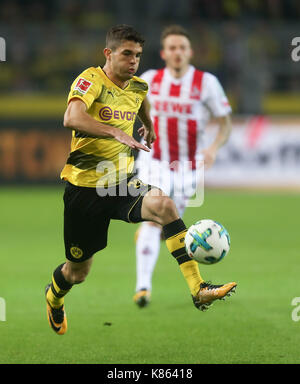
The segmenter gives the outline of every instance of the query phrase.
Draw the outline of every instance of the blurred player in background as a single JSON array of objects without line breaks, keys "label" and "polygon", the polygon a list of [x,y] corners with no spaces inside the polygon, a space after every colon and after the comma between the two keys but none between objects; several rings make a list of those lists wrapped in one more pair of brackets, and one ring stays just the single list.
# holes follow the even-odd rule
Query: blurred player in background
[{"label": "blurred player in background", "polygon": [[[173,201],[159,189],[143,182],[134,176],[134,157],[131,149],[148,151],[155,139],[155,135],[147,103],[145,99],[148,89],[147,83],[135,76],[143,49],[144,40],[138,32],[128,25],[120,25],[110,29],[107,36],[104,52],[106,60],[104,67],[91,67],[79,75],[72,84],[68,99],[68,105],[64,118],[64,126],[73,129],[71,151],[61,175],[66,182],[64,197],[64,236],[66,261],[54,270],[51,283],[46,286],[47,317],[50,327],[58,334],[63,334],[68,330],[64,304],[64,298],[75,284],[83,283],[90,270],[94,254],[106,247],[108,229],[111,219],[134,223],[145,221],[153,221],[162,226],[169,251],[177,261],[190,289],[195,306],[201,310],[205,310],[217,299],[222,299],[237,287],[235,282],[222,285],[213,285],[205,282],[199,272],[198,264],[189,258],[184,247],[184,239],[187,228],[179,216]],[[142,120],[144,137],[147,147],[132,138],[134,121],[137,115]],[[112,292],[112,302],[114,296],[118,292]]]},{"label": "blurred player in background", "polygon": [[[231,108],[221,85],[215,76],[207,72],[200,71],[190,64],[193,53],[190,38],[186,30],[179,25],[168,26],[162,33],[161,40],[161,58],[166,64],[165,68],[157,70],[150,69],[141,76],[149,85],[148,97],[151,107],[151,114],[157,138],[150,153],[139,153],[138,162],[138,175],[143,181],[157,186],[173,199],[181,218],[189,199],[195,194],[197,181],[197,168],[200,172],[204,162],[205,168],[211,167],[215,161],[218,149],[227,142],[231,129]],[[152,285],[152,276],[159,253],[162,227],[155,222],[144,222],[138,230],[136,245],[137,272],[136,293],[133,300],[141,307],[146,306],[150,301]],[[218,132],[212,144],[207,148],[203,149],[203,136],[205,127],[212,115],[216,120],[218,125]],[[139,131],[140,135],[144,134],[143,126]],[[178,188],[181,184],[182,189]]]}]

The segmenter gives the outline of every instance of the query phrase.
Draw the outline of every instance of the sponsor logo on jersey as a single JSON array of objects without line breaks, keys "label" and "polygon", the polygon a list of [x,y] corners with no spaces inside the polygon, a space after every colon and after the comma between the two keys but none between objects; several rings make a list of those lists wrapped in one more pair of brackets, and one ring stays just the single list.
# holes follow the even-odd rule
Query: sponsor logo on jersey
[{"label": "sponsor logo on jersey", "polygon": [[124,111],[117,110],[113,110],[109,107],[106,106],[106,107],[101,108],[99,112],[99,116],[101,119],[102,120],[107,121],[113,119],[117,120],[121,120],[134,121],[136,117],[136,112]]},{"label": "sponsor logo on jersey", "polygon": [[154,107],[156,111],[160,112],[173,113],[178,112],[176,113],[188,114],[192,114],[193,112],[193,105],[190,103],[183,103],[168,101],[163,101],[158,100],[154,101]]},{"label": "sponsor logo on jersey", "polygon": [[81,93],[86,94],[88,90],[92,84],[92,82],[88,81],[83,78],[79,78],[78,82],[77,83],[74,88],[74,90],[78,90]]}]

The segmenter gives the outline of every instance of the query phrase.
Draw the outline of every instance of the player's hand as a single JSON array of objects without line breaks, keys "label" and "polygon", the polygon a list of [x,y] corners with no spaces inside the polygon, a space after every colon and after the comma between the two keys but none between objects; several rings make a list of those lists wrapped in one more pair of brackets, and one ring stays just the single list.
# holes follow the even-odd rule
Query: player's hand
[{"label": "player's hand", "polygon": [[139,150],[143,150],[149,152],[151,150],[144,145],[135,140],[132,136],[130,136],[121,130],[119,129],[117,129],[115,134],[114,137],[117,140],[121,143],[126,145],[133,149]]},{"label": "player's hand", "polygon": [[138,132],[141,137],[143,137],[146,144],[148,148],[152,148],[152,144],[156,139],[156,135],[153,126],[149,127],[149,128],[144,125],[138,129]]},{"label": "player's hand", "polygon": [[204,163],[205,169],[209,169],[214,163],[216,159],[217,154],[217,150],[213,148],[210,147],[203,150],[202,151]]}]

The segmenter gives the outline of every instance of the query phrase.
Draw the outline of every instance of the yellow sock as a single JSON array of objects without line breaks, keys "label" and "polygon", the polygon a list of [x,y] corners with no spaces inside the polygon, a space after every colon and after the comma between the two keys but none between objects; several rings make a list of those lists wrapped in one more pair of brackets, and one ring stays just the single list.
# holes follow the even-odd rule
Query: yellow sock
[{"label": "yellow sock", "polygon": [[47,293],[46,297],[48,302],[52,308],[60,308],[64,303],[64,297],[58,298],[60,297],[55,296],[53,292],[51,286]]},{"label": "yellow sock", "polygon": [[200,284],[205,281],[201,277],[197,261],[191,260],[180,264],[180,268],[182,273],[186,280],[192,295],[195,296],[198,292],[200,288]]},{"label": "yellow sock", "polygon": [[180,267],[182,273],[188,284],[191,294],[194,296],[199,292],[200,284],[204,281],[201,276],[199,270],[198,263],[191,259],[188,255],[185,248],[184,240],[187,230],[182,220],[179,219],[163,227],[164,235],[166,239],[166,245],[168,249],[173,256],[177,261]]},{"label": "yellow sock", "polygon": [[60,308],[64,303],[64,297],[69,291],[72,287],[72,284],[68,283],[65,279],[63,275],[61,270],[64,264],[63,264],[56,268],[56,269],[53,274],[52,278],[52,282],[50,288],[47,293],[46,298],[47,296],[47,300],[52,308]]}]

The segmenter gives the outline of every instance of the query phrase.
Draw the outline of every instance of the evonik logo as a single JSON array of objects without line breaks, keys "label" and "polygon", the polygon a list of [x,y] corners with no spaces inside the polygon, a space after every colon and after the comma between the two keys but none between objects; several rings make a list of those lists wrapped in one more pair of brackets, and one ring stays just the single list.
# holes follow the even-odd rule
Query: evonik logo
[{"label": "evonik logo", "polygon": [[117,110],[113,110],[109,107],[107,106],[102,108],[101,108],[99,112],[99,116],[103,121],[107,121],[112,119],[112,118],[116,120],[120,120],[134,121],[136,117],[136,112],[124,111]]}]

